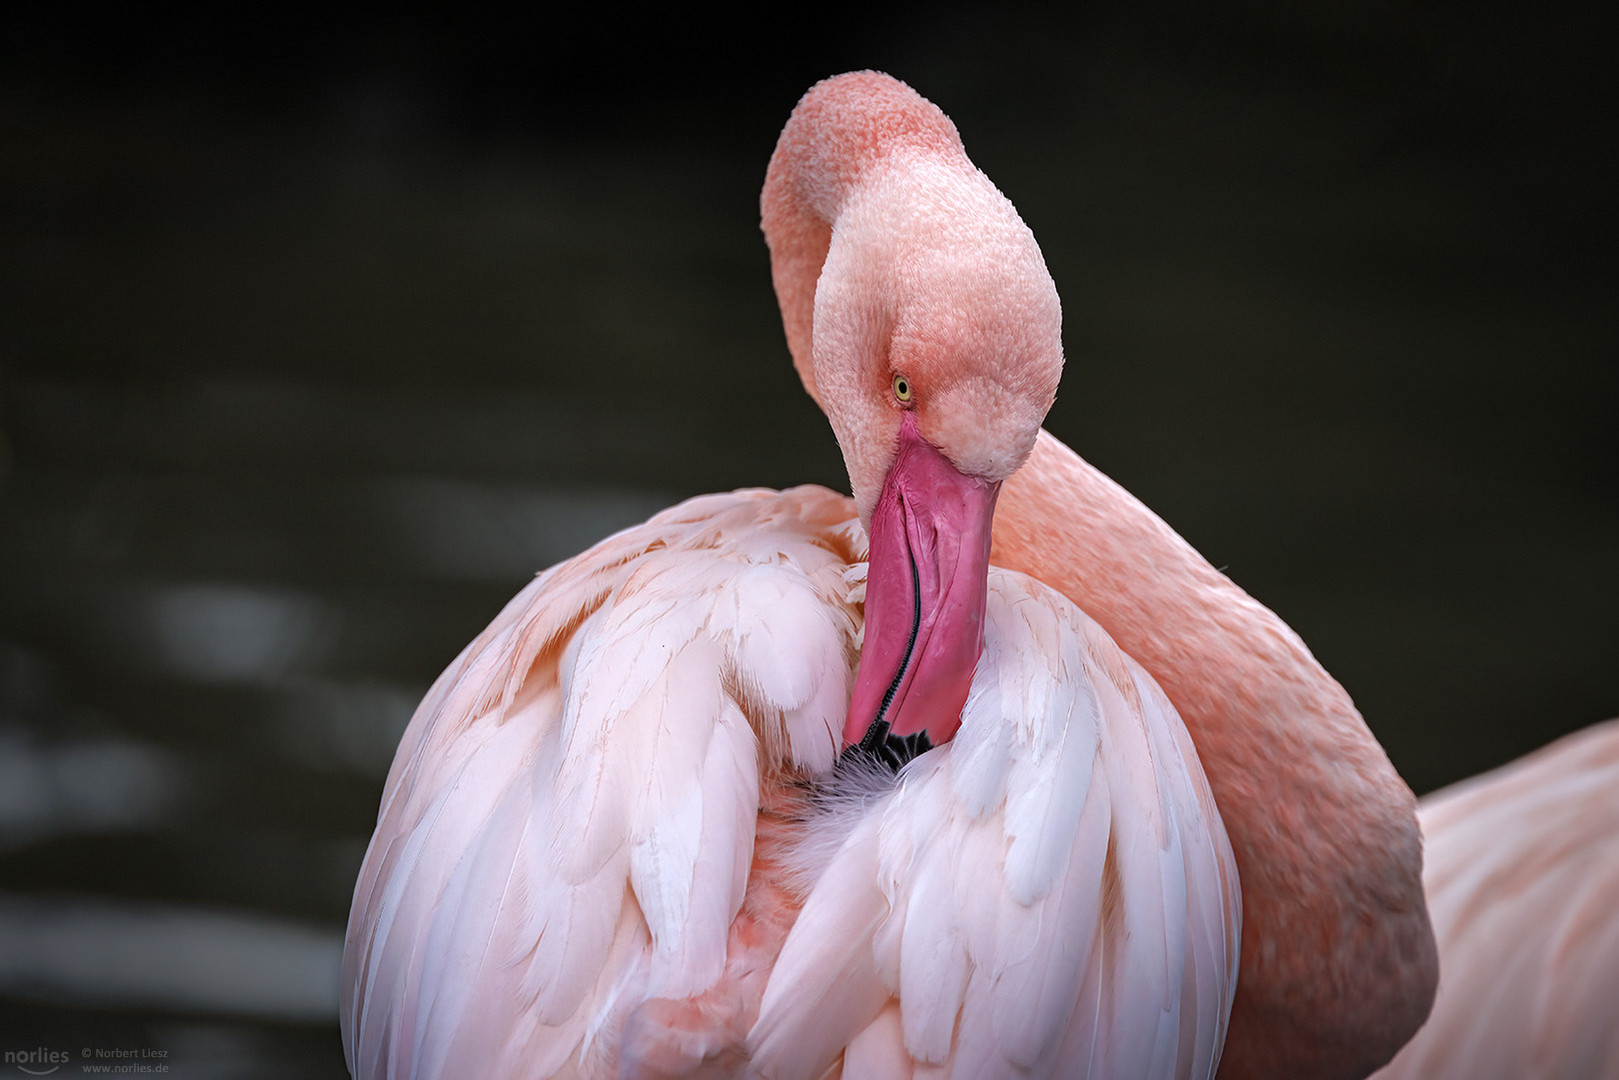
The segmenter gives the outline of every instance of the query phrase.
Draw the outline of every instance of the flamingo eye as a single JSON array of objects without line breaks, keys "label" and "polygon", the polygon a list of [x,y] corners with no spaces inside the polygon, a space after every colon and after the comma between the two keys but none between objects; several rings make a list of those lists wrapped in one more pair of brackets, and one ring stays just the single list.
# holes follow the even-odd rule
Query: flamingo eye
[{"label": "flamingo eye", "polygon": [[896,399],[902,403],[908,403],[912,400],[913,394],[912,387],[909,381],[904,375],[896,374],[893,379],[893,389]]}]

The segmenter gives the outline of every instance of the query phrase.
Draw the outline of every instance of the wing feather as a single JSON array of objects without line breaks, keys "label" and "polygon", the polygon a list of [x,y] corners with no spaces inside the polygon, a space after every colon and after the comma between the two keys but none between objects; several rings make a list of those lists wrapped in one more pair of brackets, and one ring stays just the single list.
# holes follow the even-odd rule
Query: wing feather
[{"label": "wing feather", "polygon": [[[1188,738],[1161,691],[1070,603],[1022,575],[992,570],[983,653],[957,737],[908,764],[891,791],[873,800],[813,886],[772,974],[753,1036],[754,1064],[763,1076],[817,1076],[852,1039],[863,1039],[860,1060],[882,1064],[870,1077],[1212,1076],[1235,988],[1238,918],[1234,860]],[[896,1018],[908,1069],[887,1055]],[[864,988],[839,1000],[837,988]]]},{"label": "wing feather", "polygon": [[[881,819],[870,815],[855,828],[835,855],[804,905],[782,949],[764,993],[759,1018],[749,1036],[754,1062],[763,1074],[783,1080],[813,1080],[833,1065],[841,1052],[878,1019],[890,997],[888,983],[879,972],[874,937],[891,910],[878,873]],[[882,1072],[853,1075],[883,1077]],[[870,1040],[880,1041],[881,1033],[873,1033]]]},{"label": "wing feather", "polygon": [[535,578],[434,684],[400,744],[355,896],[345,956],[344,1044],[355,1077],[603,1075],[616,1071],[616,1033],[638,1006],[657,997],[683,998],[715,984],[726,964],[728,931],[742,904],[752,858],[761,769],[796,761],[830,763],[846,700],[858,616],[845,575],[853,548],[849,502],[818,488],[705,497],[676,507]]}]

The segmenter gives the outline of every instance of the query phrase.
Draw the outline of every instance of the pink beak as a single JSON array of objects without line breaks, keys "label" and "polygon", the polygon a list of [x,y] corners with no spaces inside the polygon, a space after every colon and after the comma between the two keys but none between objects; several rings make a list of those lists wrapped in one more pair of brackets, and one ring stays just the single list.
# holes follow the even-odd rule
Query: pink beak
[{"label": "pink beak", "polygon": [[993,511],[1000,484],[965,476],[920,436],[914,416],[908,413],[901,425],[898,451],[872,513],[863,648],[844,735],[846,745],[924,732],[931,745],[943,744],[956,733],[982,644]]}]

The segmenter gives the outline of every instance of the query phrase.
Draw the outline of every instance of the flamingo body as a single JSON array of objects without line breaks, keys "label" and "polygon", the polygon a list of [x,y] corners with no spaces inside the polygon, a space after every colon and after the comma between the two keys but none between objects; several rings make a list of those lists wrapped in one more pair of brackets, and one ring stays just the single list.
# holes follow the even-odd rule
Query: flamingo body
[{"label": "flamingo body", "polygon": [[1573,734],[1520,760],[1426,796],[1419,808],[1427,859],[1424,878],[1441,960],[1439,989],[1429,1021],[1378,1076],[1379,1080],[1509,1080],[1578,1080],[1619,1075],[1619,830],[1619,719]]},{"label": "flamingo body", "polygon": [[[867,71],[818,83],[799,103],[776,145],[760,203],[789,352],[844,452],[853,499],[814,488],[703,497],[678,506],[538,576],[434,684],[401,742],[356,891],[344,958],[343,1038],[355,1077],[1054,1077],[1363,1076],[1386,1061],[1426,1016],[1435,977],[1412,798],[1344,693],[1282,621],[1224,578],[1158,518],[1041,429],[1062,369],[1060,302],[1032,232],[967,155],[949,118],[901,82]],[[857,764],[898,738],[922,750],[896,774]]]},{"label": "flamingo body", "polygon": [[435,683],[402,742],[355,897],[345,958],[344,1040],[355,1077],[739,1075],[802,1077],[977,1076],[1212,1076],[1234,990],[1239,913],[1235,863],[1187,733],[1157,685],[1067,600],[1022,574],[991,572],[984,649],[958,735],[899,774],[869,774],[818,809],[808,785],[833,770],[862,623],[863,533],[849,501],[821,488],[699,497],[540,575]]}]

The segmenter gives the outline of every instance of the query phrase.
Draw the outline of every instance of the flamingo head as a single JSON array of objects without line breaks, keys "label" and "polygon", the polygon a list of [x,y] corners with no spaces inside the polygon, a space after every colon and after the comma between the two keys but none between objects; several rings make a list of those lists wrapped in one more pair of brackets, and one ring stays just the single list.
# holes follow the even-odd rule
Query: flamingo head
[{"label": "flamingo head", "polygon": [[856,503],[870,540],[864,642],[844,737],[846,743],[922,733],[935,745],[954,736],[982,645],[992,518],[1000,484],[1027,459],[1054,398],[1062,366],[1060,302],[1037,244],[1012,205],[968,159],[953,125],[936,107],[891,77],[863,72],[824,81],[805,95],[779,141],[763,197],[764,222],[794,362],[831,422],[846,461]]}]

